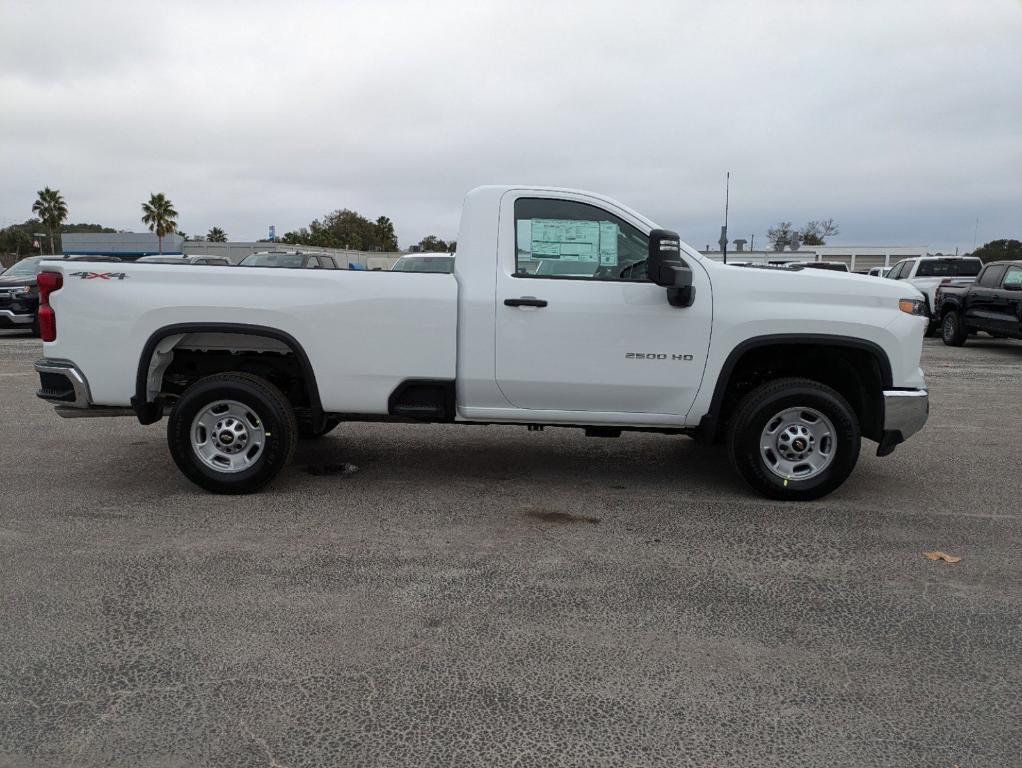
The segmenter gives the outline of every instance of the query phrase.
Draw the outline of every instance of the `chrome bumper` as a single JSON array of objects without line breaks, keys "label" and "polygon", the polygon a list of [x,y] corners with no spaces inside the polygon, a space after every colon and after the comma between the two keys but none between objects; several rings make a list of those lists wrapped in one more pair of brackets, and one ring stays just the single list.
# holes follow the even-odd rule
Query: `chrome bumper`
[{"label": "chrome bumper", "polygon": [[2,317],[12,324],[19,325],[26,325],[31,324],[34,320],[35,315],[31,313],[25,314],[17,314],[12,310],[4,309],[0,311],[0,317]]},{"label": "chrome bumper", "polygon": [[877,452],[877,456],[885,456],[892,452],[896,446],[921,430],[927,421],[929,410],[928,391],[924,389],[917,390],[888,390],[883,392],[884,407],[883,431]]},{"label": "chrome bumper", "polygon": [[91,397],[87,380],[82,372],[70,361],[54,359],[42,359],[33,364],[36,371],[40,376],[40,388],[36,393],[38,397],[61,406],[85,409],[91,407]]}]

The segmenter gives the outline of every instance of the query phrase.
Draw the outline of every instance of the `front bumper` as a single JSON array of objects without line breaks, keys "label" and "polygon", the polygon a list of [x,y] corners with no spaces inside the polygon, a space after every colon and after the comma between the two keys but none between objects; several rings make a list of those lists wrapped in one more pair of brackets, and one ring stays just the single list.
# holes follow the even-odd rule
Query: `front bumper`
[{"label": "front bumper", "polygon": [[24,313],[11,309],[0,309],[0,326],[11,327],[9,326],[20,327],[32,324],[35,318],[35,314],[31,312]]},{"label": "front bumper", "polygon": [[883,429],[877,452],[877,456],[885,456],[893,452],[894,448],[922,429],[928,418],[929,408],[928,391],[924,389],[909,389],[907,390],[887,390],[883,392],[884,408]]}]

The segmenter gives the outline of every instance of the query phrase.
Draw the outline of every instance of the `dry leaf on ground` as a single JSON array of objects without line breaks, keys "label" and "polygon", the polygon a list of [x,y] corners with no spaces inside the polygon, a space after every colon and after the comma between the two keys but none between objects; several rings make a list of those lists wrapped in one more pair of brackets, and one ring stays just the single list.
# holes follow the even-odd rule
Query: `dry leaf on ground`
[{"label": "dry leaf on ground", "polygon": [[931,560],[942,560],[949,563],[956,563],[963,559],[959,556],[950,555],[941,551],[927,552],[923,551],[924,556]]}]

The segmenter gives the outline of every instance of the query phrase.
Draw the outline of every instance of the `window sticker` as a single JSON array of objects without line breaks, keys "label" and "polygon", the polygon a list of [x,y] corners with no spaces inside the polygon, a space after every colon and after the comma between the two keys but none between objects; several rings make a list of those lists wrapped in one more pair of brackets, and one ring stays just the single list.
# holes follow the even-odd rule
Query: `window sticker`
[{"label": "window sticker", "polygon": [[541,219],[519,220],[519,242],[526,240],[523,225],[529,226],[528,240],[531,244],[531,255],[537,259],[557,259],[563,261],[598,263],[602,266],[615,266],[618,262],[618,225],[612,222]]}]

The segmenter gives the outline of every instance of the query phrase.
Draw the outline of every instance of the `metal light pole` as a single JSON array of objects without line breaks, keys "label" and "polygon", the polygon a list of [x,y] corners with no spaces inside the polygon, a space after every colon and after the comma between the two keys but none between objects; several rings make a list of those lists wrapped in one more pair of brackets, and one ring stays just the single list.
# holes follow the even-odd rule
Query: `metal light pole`
[{"label": "metal light pole", "polygon": [[723,263],[727,264],[727,232],[728,220],[729,198],[729,184],[730,172],[727,170],[726,178],[725,211],[724,224],[721,236],[722,243]]}]

